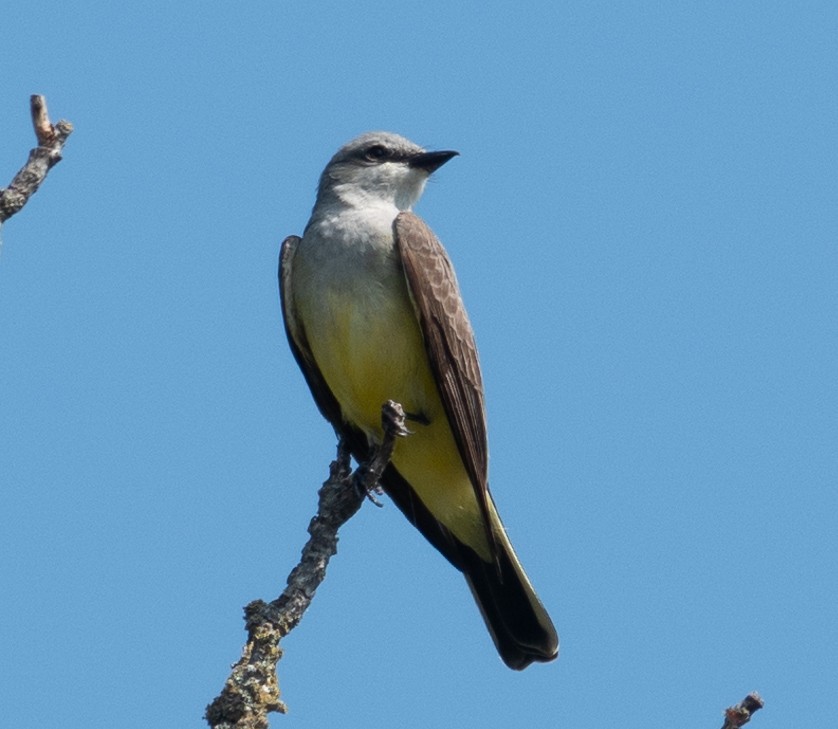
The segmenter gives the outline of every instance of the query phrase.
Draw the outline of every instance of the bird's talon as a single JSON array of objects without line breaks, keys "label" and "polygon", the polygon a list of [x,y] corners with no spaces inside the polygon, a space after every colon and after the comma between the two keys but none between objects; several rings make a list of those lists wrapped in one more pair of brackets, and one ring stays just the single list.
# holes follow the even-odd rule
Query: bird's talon
[{"label": "bird's talon", "polygon": [[378,507],[383,508],[383,504],[375,497],[384,494],[382,487],[377,482],[371,486],[367,483],[370,479],[370,471],[364,463],[356,472],[353,481],[357,493],[370,501]]},{"label": "bird's talon", "polygon": [[405,422],[407,417],[402,405],[390,399],[382,408],[382,426],[385,433],[389,432],[398,437],[405,437],[413,433],[405,427]]},{"label": "bird's talon", "polygon": [[383,509],[383,503],[376,498],[376,495],[381,495],[384,493],[379,486],[374,489],[366,491],[366,498],[376,506]]}]

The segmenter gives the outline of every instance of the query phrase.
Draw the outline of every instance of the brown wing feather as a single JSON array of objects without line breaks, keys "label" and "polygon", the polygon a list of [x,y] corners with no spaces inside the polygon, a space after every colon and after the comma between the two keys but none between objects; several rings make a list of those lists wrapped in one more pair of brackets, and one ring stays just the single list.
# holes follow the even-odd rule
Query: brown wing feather
[{"label": "brown wing feather", "polygon": [[488,504],[488,450],[482,380],[473,332],[463,304],[453,267],[441,243],[423,221],[412,212],[399,213],[394,223],[396,246],[400,255],[410,293],[419,318],[429,359],[438,384],[442,401],[461,455],[471,480],[486,523],[490,543],[494,543]]}]

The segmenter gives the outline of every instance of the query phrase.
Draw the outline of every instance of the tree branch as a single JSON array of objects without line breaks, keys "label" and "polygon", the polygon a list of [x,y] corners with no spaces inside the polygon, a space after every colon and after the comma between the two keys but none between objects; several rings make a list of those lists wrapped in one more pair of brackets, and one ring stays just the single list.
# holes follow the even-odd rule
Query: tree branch
[{"label": "tree branch", "polygon": [[21,210],[30,198],[37,190],[51,168],[61,160],[61,151],[67,139],[74,129],[70,121],[62,120],[53,126],[49,119],[45,97],[40,95],[31,95],[30,100],[31,115],[38,146],[30,151],[29,158],[24,167],[20,169],[8,187],[0,189],[0,224]]},{"label": "tree branch", "polygon": [[351,474],[349,448],[342,438],[339,443],[336,461],[331,464],[329,477],[320,490],[318,511],[308,527],[310,538],[302,551],[300,562],[290,573],[285,590],[277,599],[269,603],[257,599],[245,607],[245,619],[248,637],[240,659],[234,666],[221,693],[206,709],[205,718],[212,729],[267,729],[269,712],[287,713],[287,706],[281,701],[276,669],[283,652],[278,644],[301,620],[325,574],[329,560],[337,551],[338,529],[359,510],[365,498],[378,488],[378,480],[389,462],[397,437],[407,435],[404,412],[399,404],[389,400],[382,408],[383,444],[371,454],[371,458]]},{"label": "tree branch", "polygon": [[725,720],[722,729],[738,729],[748,722],[756,711],[764,707],[764,702],[757,692],[752,692],[745,697],[742,702],[732,707],[727,708],[725,712]]}]

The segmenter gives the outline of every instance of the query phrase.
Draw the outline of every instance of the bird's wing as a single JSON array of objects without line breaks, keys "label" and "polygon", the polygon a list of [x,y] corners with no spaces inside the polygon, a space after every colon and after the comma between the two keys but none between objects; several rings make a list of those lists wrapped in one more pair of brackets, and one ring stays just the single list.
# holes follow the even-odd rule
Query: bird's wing
[{"label": "bird's wing", "polygon": [[487,527],[490,545],[495,541],[490,525],[488,485],[488,450],[482,380],[473,332],[463,304],[453,267],[441,243],[423,221],[413,213],[401,212],[394,222],[396,247],[400,256],[410,294],[421,325],[425,346],[447,416],[460,453],[472,483]]},{"label": "bird's wing", "polygon": [[317,405],[322,414],[340,434],[344,434],[340,405],[330,390],[315,361],[304,329],[296,314],[292,293],[293,261],[296,250],[301,240],[299,236],[289,236],[283,242],[280,253],[278,274],[281,306],[286,334],[293,354],[308,384]]}]

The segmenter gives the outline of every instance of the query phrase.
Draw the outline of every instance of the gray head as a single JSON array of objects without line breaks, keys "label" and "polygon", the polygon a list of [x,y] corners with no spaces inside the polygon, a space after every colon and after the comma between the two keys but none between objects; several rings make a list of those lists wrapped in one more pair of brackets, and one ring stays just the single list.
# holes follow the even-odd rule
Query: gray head
[{"label": "gray head", "polygon": [[459,153],[452,151],[429,152],[404,137],[389,132],[370,132],[357,137],[342,147],[332,158],[321,175],[317,198],[318,203],[336,201],[351,205],[363,205],[374,201],[389,203],[401,210],[408,210],[418,199],[430,174]]}]

